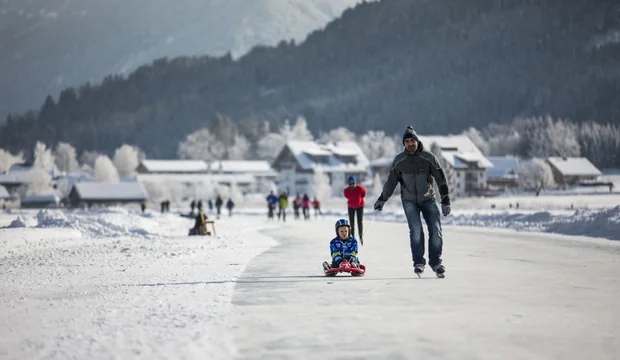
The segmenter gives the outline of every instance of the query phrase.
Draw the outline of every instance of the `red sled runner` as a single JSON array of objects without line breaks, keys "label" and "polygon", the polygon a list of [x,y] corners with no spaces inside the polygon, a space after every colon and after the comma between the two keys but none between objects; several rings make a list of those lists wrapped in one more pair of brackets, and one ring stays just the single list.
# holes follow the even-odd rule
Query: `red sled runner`
[{"label": "red sled runner", "polygon": [[332,268],[328,262],[323,263],[324,272],[326,276],[335,276],[339,273],[345,272],[351,274],[351,276],[360,276],[364,275],[366,269],[364,265],[360,264],[359,267],[352,266],[347,260],[343,260],[337,268]]}]

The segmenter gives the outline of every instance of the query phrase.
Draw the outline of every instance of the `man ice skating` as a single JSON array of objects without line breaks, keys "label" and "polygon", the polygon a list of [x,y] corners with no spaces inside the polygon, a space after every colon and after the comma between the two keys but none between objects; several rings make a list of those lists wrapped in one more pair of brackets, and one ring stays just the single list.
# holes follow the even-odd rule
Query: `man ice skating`
[{"label": "man ice skating", "polygon": [[438,184],[441,200],[441,211],[444,216],[450,215],[450,201],[448,184],[443,170],[435,155],[424,148],[412,126],[408,126],[403,135],[403,143],[405,150],[396,156],[392,164],[387,181],[384,185],[382,193],[374,204],[374,209],[380,211],[393,193],[397,184],[401,184],[401,198],[410,231],[410,243],[415,272],[419,275],[423,272],[426,264],[424,235],[420,213],[424,216],[429,234],[429,264],[431,268],[438,276],[443,277],[445,270],[441,257],[443,241],[440,214],[436,201],[433,180]]},{"label": "man ice skating", "polygon": [[330,251],[332,259],[331,265],[325,261],[323,265],[324,269],[337,268],[343,260],[347,260],[353,267],[359,267],[358,250],[358,244],[356,239],[351,235],[349,222],[345,219],[339,219],[335,225],[336,237],[330,241]]},{"label": "man ice skating", "polygon": [[351,235],[355,237],[355,218],[357,215],[357,221],[358,225],[360,242],[363,244],[363,213],[365,201],[366,191],[365,187],[356,183],[355,177],[351,176],[348,179],[348,186],[343,190],[344,196],[347,200],[349,220],[351,228]]}]

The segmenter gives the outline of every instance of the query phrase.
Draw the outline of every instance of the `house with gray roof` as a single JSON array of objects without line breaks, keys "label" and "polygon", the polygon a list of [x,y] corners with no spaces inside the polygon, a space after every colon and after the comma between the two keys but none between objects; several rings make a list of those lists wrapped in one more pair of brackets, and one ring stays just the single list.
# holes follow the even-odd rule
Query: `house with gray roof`
[{"label": "house with gray roof", "polygon": [[312,196],[315,192],[314,183],[314,174],[319,170],[325,174],[332,188],[333,194],[340,194],[346,186],[348,176],[354,176],[359,184],[368,178],[370,162],[357,143],[351,141],[332,143],[321,143],[310,141],[301,141],[293,140],[287,142],[271,165],[278,173],[278,187],[282,190],[288,189],[291,195],[298,193],[306,193]]},{"label": "house with gray roof", "polygon": [[93,182],[88,182],[76,183],[72,188],[68,198],[70,207],[80,207],[96,205],[104,205],[109,206],[133,203],[141,203],[147,201],[148,194],[142,183],[135,181],[129,182],[121,182],[112,184]]},{"label": "house with gray roof", "polygon": [[575,185],[582,182],[595,181],[599,180],[603,173],[591,163],[587,158],[581,157],[549,157],[547,160],[553,172],[555,181],[559,186]]},{"label": "house with gray roof", "polygon": [[194,174],[207,173],[209,169],[208,164],[202,160],[178,160],[174,159],[170,160],[154,160],[146,159],[141,161],[136,170],[137,174]]},{"label": "house with gray roof", "polygon": [[445,163],[449,167],[455,179],[450,179],[451,193],[458,197],[463,196],[468,196],[480,194],[487,190],[487,170],[494,166],[467,135],[449,135],[447,136],[420,136],[419,139],[424,145],[425,149],[430,151],[433,143],[437,144],[441,150],[441,155]]},{"label": "house with gray roof", "polygon": [[521,163],[518,158],[511,156],[490,156],[486,158],[493,164],[493,168],[488,168],[486,174],[488,187],[501,190],[517,188],[519,185],[519,171],[521,167]]}]

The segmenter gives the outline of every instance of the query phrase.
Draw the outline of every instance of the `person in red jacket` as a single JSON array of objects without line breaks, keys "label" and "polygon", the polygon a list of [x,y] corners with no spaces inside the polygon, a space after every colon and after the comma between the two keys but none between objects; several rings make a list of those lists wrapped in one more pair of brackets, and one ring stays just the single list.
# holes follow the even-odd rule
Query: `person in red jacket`
[{"label": "person in red jacket", "polygon": [[355,177],[351,176],[348,179],[348,186],[344,190],[344,196],[347,200],[348,207],[349,221],[351,228],[351,236],[355,236],[355,217],[357,217],[360,243],[363,245],[363,213],[365,201],[366,191],[365,187],[356,183]]}]

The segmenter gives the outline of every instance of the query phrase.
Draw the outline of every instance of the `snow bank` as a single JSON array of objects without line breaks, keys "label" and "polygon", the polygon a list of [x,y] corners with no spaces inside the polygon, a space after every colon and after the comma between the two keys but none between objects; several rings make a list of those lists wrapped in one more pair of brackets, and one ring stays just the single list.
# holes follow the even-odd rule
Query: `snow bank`
[{"label": "snow bank", "polygon": [[96,238],[107,237],[126,237],[155,238],[163,236],[184,236],[187,232],[180,233],[179,228],[189,228],[190,222],[186,219],[170,214],[154,216],[149,213],[143,214],[137,211],[128,210],[123,208],[107,208],[109,209],[84,211],[42,210],[36,216],[37,228],[70,228],[80,231],[84,236]]},{"label": "snow bank", "polygon": [[8,228],[22,228],[27,227],[26,220],[25,218],[20,215],[18,215],[17,219],[13,220],[7,227]]},{"label": "snow bank", "polygon": [[[118,208],[101,210],[79,211],[22,211],[20,220],[26,228],[0,229],[0,307],[10,304],[11,310],[3,320],[8,326],[0,326],[0,345],[0,358],[30,359],[47,358],[109,358],[111,348],[117,358],[135,358],[136,354],[148,359],[187,358],[227,359],[234,356],[236,350],[231,330],[234,326],[232,298],[238,278],[253,258],[277,244],[275,240],[259,233],[260,229],[277,228],[280,224],[267,224],[257,217],[223,217],[217,221],[217,236],[186,236],[194,221],[173,213],[142,212]],[[36,224],[27,227],[29,220]],[[42,318],[46,326],[40,326]]]},{"label": "snow bank", "polygon": [[572,235],[584,235],[594,237],[608,238],[614,240],[620,240],[620,205],[614,208],[602,211],[576,211],[573,217],[561,219],[563,218],[556,219],[548,225],[546,231],[551,232]]},{"label": "snow bank", "polygon": [[[512,212],[506,211],[473,213],[461,212],[455,212],[449,217],[442,217],[442,225],[465,226],[472,226],[511,229],[521,231],[534,231],[604,238],[612,240],[620,240],[620,206],[611,209],[601,210],[578,210],[572,213],[543,211],[535,212]],[[406,222],[406,217],[402,214],[382,214],[376,217],[385,221],[393,221]]]},{"label": "snow bank", "polygon": [[[541,211],[524,209],[520,210],[454,210],[450,216],[442,218],[442,225],[487,227],[510,229],[521,231],[533,231],[595,237],[613,240],[620,240],[620,205],[613,208],[601,210],[545,210]],[[394,207],[378,213],[367,208],[364,220],[366,228],[371,225],[373,221],[401,222],[406,224],[407,220],[402,210]],[[327,217],[333,217],[334,221],[338,218],[348,218],[348,214],[343,211],[324,210],[323,214]],[[247,209],[236,212],[247,215],[266,216],[266,211],[262,209]],[[291,210],[287,214],[287,221],[295,221]],[[312,219],[315,213],[311,210]]]}]

